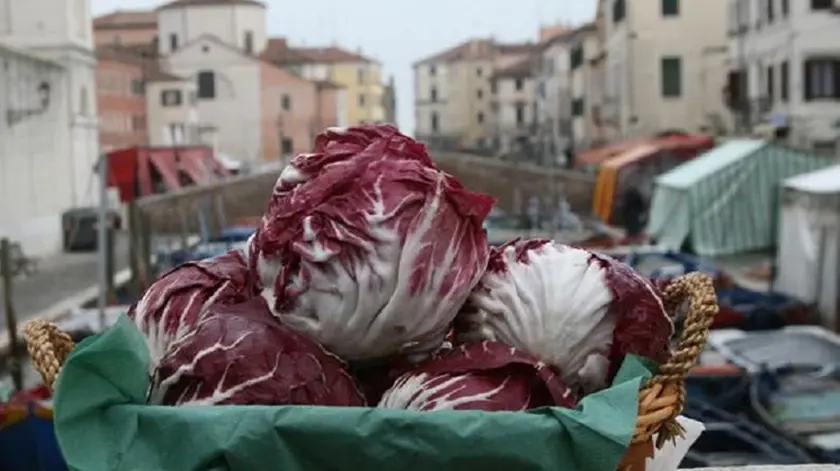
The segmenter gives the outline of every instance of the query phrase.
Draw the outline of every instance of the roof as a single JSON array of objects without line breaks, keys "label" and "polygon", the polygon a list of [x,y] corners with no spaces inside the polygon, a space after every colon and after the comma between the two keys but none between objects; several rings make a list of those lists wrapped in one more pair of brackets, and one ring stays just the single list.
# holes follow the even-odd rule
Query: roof
[{"label": "roof", "polygon": [[656,181],[658,185],[681,189],[686,189],[698,182],[728,166],[750,156],[768,144],[766,140],[746,139],[737,139],[725,143],[670,171],[658,177]]},{"label": "roof", "polygon": [[149,72],[146,76],[145,80],[150,83],[163,82],[186,81],[187,79],[164,71],[157,68]]},{"label": "roof", "polygon": [[575,159],[576,165],[581,165],[598,164],[607,160],[623,152],[650,141],[649,139],[633,139],[620,141],[591,149],[580,153]]},{"label": "roof", "polygon": [[420,60],[412,65],[416,66],[429,63],[447,63],[471,60],[487,60],[492,59],[498,55],[517,54],[529,53],[535,50],[539,46],[533,43],[496,43],[493,39],[487,38],[477,38],[468,40],[453,47]]},{"label": "roof", "polygon": [[492,77],[493,79],[516,78],[525,78],[533,76],[538,65],[540,56],[532,55],[519,60],[507,67],[506,67],[495,72]]},{"label": "roof", "polygon": [[266,8],[265,4],[256,0],[176,0],[165,4],[157,8],[158,11],[167,9],[186,8],[200,6],[229,6],[238,5],[255,6],[263,8]]},{"label": "roof", "polygon": [[97,17],[93,21],[94,30],[131,29],[157,28],[157,21],[156,12],[149,10],[139,10],[127,11],[117,10],[111,13]]},{"label": "roof", "polygon": [[289,45],[286,38],[279,38],[270,38],[266,47],[261,56],[262,59],[278,64],[288,65],[312,63],[328,63],[359,62],[372,63],[376,61],[357,52],[351,52],[336,46],[322,47],[294,47]]},{"label": "roof", "polygon": [[840,193],[840,164],[827,168],[789,178],[784,181],[784,186],[787,188],[807,193],[816,194],[835,194]]}]

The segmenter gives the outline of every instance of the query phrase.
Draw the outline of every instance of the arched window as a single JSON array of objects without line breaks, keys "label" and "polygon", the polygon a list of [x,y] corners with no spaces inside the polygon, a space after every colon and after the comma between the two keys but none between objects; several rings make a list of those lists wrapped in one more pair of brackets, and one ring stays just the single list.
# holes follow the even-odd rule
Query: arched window
[{"label": "arched window", "polygon": [[438,116],[437,112],[432,112],[431,115],[431,131],[434,133],[438,132],[439,127]]}]

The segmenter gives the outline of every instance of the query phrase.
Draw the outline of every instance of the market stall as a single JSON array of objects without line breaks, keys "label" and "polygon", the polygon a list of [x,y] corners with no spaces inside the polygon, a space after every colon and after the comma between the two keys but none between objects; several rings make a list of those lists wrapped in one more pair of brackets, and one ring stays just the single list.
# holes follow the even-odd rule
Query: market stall
[{"label": "market stall", "polygon": [[740,139],[729,141],[656,178],[647,232],[659,245],[671,250],[689,249],[700,256],[721,256],[767,249],[773,245],[774,229],[777,212],[779,186],[785,178],[828,167],[834,163],[831,157],[807,151],[788,148],[765,140]]},{"label": "market stall", "polygon": [[837,229],[840,224],[840,164],[784,180],[782,206],[780,210],[779,248],[778,253],[778,274],[775,281],[775,288],[779,291],[799,298],[818,307],[823,325],[832,329],[838,328],[837,303],[839,277],[838,270],[840,251],[840,234]]}]

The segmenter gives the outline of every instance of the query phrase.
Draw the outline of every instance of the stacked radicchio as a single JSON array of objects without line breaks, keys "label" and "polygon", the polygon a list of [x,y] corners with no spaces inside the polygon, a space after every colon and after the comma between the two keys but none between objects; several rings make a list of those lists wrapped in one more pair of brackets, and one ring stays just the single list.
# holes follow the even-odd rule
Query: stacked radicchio
[{"label": "stacked radicchio", "polygon": [[328,130],[318,136],[312,153],[297,156],[279,175],[267,209],[245,249],[176,268],[158,279],[129,314],[147,341],[150,353],[150,403],[174,405],[369,405],[420,410],[467,409],[516,411],[543,406],[574,407],[579,392],[587,393],[606,386],[626,353],[633,353],[664,361],[672,327],[663,307],[658,288],[626,266],[606,257],[540,240],[513,242],[495,250],[489,247],[482,225],[495,200],[469,191],[433,163],[424,146],[385,124]]},{"label": "stacked radicchio", "polygon": [[499,341],[522,350],[556,367],[567,384],[585,394],[608,386],[626,354],[640,355],[661,363],[670,356],[669,341],[674,326],[665,309],[659,287],[627,265],[606,256],[540,239],[510,242],[492,250],[488,267],[479,285],[470,297],[458,321],[458,336],[463,341],[490,340]]}]

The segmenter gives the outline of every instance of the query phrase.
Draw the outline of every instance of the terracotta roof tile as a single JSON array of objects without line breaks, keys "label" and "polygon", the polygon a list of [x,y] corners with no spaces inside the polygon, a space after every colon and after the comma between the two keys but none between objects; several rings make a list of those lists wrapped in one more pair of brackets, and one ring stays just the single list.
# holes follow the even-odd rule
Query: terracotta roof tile
[{"label": "terracotta roof tile", "polygon": [[375,60],[358,53],[348,51],[335,46],[317,48],[309,47],[294,47],[290,46],[285,38],[270,38],[266,48],[262,54],[262,58],[273,63],[285,65],[312,63],[364,62],[375,62]]},{"label": "terracotta roof tile", "polygon": [[93,20],[93,27],[98,30],[115,29],[150,28],[157,28],[157,18],[154,11],[141,10],[133,11],[124,11],[118,10],[111,13],[97,17]]},{"label": "terracotta roof tile", "polygon": [[421,60],[414,63],[415,66],[427,63],[455,62],[467,60],[474,60],[491,59],[499,55],[528,53],[534,51],[538,46],[532,43],[525,43],[511,44],[497,43],[490,39],[482,38],[469,40],[454,47]]},{"label": "terracotta roof tile", "polygon": [[495,72],[492,77],[493,79],[512,78],[525,78],[533,76],[538,65],[540,58],[537,54],[532,54],[506,67]]},{"label": "terracotta roof tile", "polygon": [[216,6],[239,5],[250,5],[265,8],[265,3],[255,0],[175,0],[158,7],[157,10],[162,10],[176,8],[181,8],[197,6]]}]

